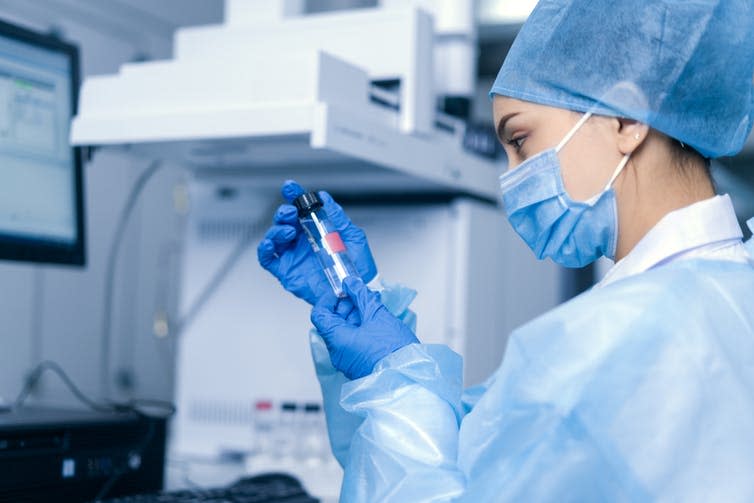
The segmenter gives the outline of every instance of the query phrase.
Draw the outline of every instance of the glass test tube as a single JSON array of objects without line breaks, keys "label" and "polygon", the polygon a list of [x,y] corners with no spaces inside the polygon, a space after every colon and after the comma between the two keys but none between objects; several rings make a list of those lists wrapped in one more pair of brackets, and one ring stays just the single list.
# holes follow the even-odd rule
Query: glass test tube
[{"label": "glass test tube", "polygon": [[315,253],[336,296],[341,297],[345,296],[342,286],[343,280],[349,276],[358,276],[357,271],[350,258],[340,235],[324,210],[323,203],[316,192],[307,192],[293,201],[298,211],[299,220]]}]

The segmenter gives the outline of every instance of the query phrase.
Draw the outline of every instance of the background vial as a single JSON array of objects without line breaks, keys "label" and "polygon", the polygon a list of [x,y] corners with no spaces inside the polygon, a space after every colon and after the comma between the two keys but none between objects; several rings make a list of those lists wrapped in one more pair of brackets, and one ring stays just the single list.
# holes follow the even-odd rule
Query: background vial
[{"label": "background vial", "polygon": [[274,452],[274,440],[276,421],[275,412],[272,400],[257,400],[254,405],[254,416],[253,421],[255,445],[254,451],[258,455],[267,455]]},{"label": "background vial", "polygon": [[297,449],[298,441],[301,435],[299,429],[300,427],[298,413],[298,405],[294,402],[281,402],[280,409],[279,420],[277,430],[277,444],[276,449],[279,456],[287,459],[294,458],[299,454]]},{"label": "background vial", "polygon": [[322,464],[327,457],[329,448],[326,425],[322,407],[319,403],[304,403],[303,408],[304,414],[302,418],[302,435],[300,441],[300,448],[301,452],[300,457],[305,463],[311,466]]},{"label": "background vial", "polygon": [[316,192],[308,192],[296,198],[293,203],[297,207],[299,220],[334,292],[339,297],[345,297],[341,283],[347,276],[358,276],[356,269],[349,257],[345,246],[339,234],[325,212],[322,201]]}]

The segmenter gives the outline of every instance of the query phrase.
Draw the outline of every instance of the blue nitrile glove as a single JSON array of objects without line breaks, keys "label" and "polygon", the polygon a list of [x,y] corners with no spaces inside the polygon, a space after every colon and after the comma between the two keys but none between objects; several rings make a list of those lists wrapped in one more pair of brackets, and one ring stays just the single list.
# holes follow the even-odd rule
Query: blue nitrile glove
[{"label": "blue nitrile glove", "polygon": [[382,358],[407,345],[419,342],[411,329],[398,318],[389,312],[381,302],[379,293],[371,291],[359,278],[349,277],[344,280],[344,289],[348,298],[338,299],[332,292],[322,297],[312,310],[311,320],[327,346],[333,366],[342,372],[350,379],[356,379],[371,373],[374,367]]},{"label": "blue nitrile glove", "polygon": [[[292,204],[282,204],[274,215],[274,225],[268,230],[257,251],[260,264],[277,278],[285,289],[313,305],[321,297],[332,290],[319,262],[311,248],[304,231],[299,222],[296,209]],[[364,281],[369,282],[377,275],[377,269],[364,232],[350,221],[341,206],[337,204],[327,192],[318,192],[324,204],[324,208],[347,248],[348,254]],[[294,180],[288,180],[283,184],[281,192],[284,198],[289,203],[306,191]]]}]

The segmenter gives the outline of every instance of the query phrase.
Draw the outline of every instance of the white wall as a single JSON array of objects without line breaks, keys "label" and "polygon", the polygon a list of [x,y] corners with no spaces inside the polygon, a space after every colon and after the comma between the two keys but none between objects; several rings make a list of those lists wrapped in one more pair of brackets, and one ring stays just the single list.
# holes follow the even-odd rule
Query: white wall
[{"label": "white wall", "polygon": [[[116,221],[132,184],[147,162],[122,154],[99,152],[85,168],[87,223],[87,265],[84,269],[0,262],[0,397],[11,400],[18,392],[24,376],[38,360],[49,359],[58,362],[87,393],[100,394],[104,387],[99,376],[104,288],[107,257]],[[132,366],[135,376],[135,395],[168,398],[172,393],[172,344],[169,339],[157,339],[152,332],[153,313],[157,310],[175,308],[171,297],[177,290],[173,284],[179,258],[174,251],[181,232],[182,215],[173,210],[173,190],[183,177],[179,169],[168,167],[156,175],[145,191],[127,231],[115,280],[114,325],[111,357],[114,369]],[[222,0],[107,0],[2,0],[0,4],[0,19],[19,24],[44,32],[52,29],[80,47],[82,76],[115,72],[122,63],[137,58],[164,59],[171,54],[172,30],[179,25],[221,22]],[[74,401],[55,378],[47,376],[37,397],[46,402],[70,403]]]}]

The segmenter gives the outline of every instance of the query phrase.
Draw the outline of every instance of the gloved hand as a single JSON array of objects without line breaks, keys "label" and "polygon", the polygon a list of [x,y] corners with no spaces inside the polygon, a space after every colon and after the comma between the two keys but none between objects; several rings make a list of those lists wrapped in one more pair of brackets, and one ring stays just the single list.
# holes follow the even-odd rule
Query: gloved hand
[{"label": "gloved hand", "polygon": [[311,314],[311,320],[327,346],[333,366],[344,373],[350,379],[356,379],[371,373],[374,367],[381,359],[404,346],[419,342],[409,327],[388,311],[381,301],[379,294],[370,290],[359,278],[349,277],[344,282],[344,287],[347,297],[339,299],[331,292],[320,299],[314,307]]},{"label": "gloved hand", "polygon": [[[277,278],[286,290],[313,305],[321,297],[332,290],[317,258],[314,253],[298,220],[296,208],[291,204],[283,204],[278,209],[274,217],[274,223],[258,246],[257,253],[260,264]],[[377,275],[377,269],[364,232],[352,223],[341,207],[332,198],[326,191],[318,193],[324,204],[324,209],[339,233],[356,268],[364,281],[369,282]],[[297,183],[289,179],[283,184],[281,192],[286,201],[290,203],[306,191]]]}]

